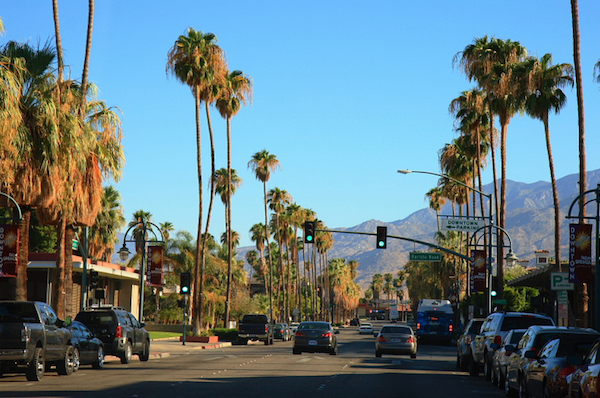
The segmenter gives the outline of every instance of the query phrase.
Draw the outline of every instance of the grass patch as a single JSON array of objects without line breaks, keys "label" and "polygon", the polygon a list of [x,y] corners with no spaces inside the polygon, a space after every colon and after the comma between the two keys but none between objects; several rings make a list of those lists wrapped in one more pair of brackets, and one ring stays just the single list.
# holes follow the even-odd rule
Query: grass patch
[{"label": "grass patch", "polygon": [[160,339],[172,337],[178,337],[182,335],[182,333],[168,332],[155,331],[151,331],[149,332],[150,336],[150,339]]}]

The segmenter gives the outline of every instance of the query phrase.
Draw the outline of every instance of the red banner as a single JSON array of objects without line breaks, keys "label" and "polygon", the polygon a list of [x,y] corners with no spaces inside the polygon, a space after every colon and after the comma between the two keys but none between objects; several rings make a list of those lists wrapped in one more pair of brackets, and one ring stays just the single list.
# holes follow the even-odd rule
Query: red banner
[{"label": "red banner", "polygon": [[148,257],[147,280],[147,284],[151,286],[162,286],[162,278],[163,256],[163,246],[148,246]]},{"label": "red banner", "polygon": [[593,282],[592,269],[592,224],[569,224],[569,281],[573,283],[589,283]]},{"label": "red banner", "polygon": [[486,250],[471,250],[471,277],[470,281],[471,285],[471,292],[484,292],[486,289]]},{"label": "red banner", "polygon": [[18,225],[0,225],[0,277],[17,277],[18,253],[20,238],[20,231]]}]

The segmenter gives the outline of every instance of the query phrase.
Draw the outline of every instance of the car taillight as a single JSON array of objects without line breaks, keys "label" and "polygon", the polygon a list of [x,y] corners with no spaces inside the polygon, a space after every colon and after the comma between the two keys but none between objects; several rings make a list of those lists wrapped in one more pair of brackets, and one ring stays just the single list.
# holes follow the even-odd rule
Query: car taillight
[{"label": "car taillight", "polygon": [[116,338],[120,338],[124,337],[122,335],[122,328],[121,326],[117,326],[116,330],[115,331],[115,336]]},{"label": "car taillight", "polygon": [[305,337],[305,334],[299,331],[298,330],[295,334],[295,336],[300,337]]},{"label": "car taillight", "polygon": [[411,335],[407,340],[407,343],[415,343],[415,339],[414,336]]},{"label": "car taillight", "polygon": [[417,323],[417,329],[421,329],[421,324],[419,323]]},{"label": "car taillight", "polygon": [[26,326],[24,326],[21,330],[21,342],[28,342],[30,339],[30,334],[31,336],[30,329]]},{"label": "car taillight", "polygon": [[449,325],[449,332],[452,332],[453,330],[453,325]]},{"label": "car taillight", "polygon": [[265,325],[265,333],[268,333],[268,325]]},{"label": "car taillight", "polygon": [[471,343],[472,342],[472,338],[471,335],[466,335],[465,340],[465,342],[467,345]]},{"label": "car taillight", "polygon": [[499,346],[501,345],[502,341],[502,337],[498,335],[494,337],[494,343],[498,345]]},{"label": "car taillight", "polygon": [[559,376],[565,378],[576,371],[577,369],[575,366],[569,365],[567,367],[563,368],[559,371]]},{"label": "car taillight", "polygon": [[379,336],[378,341],[381,342],[385,342],[386,340],[384,336]]},{"label": "car taillight", "polygon": [[323,333],[322,336],[323,337],[332,337],[332,333],[330,332],[325,332],[327,333]]}]

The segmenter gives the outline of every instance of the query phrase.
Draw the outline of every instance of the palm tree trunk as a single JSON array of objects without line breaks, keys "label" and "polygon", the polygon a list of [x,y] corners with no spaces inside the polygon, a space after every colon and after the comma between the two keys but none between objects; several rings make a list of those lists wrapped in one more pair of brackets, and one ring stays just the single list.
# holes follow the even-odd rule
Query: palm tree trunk
[{"label": "palm tree trunk", "polygon": [[227,232],[228,258],[228,272],[227,281],[226,304],[224,322],[224,327],[227,328],[227,325],[230,315],[231,285],[232,281],[232,244],[231,221],[231,118],[228,116],[226,121],[227,127],[227,167],[228,171],[227,192],[226,214]]},{"label": "palm tree trunk", "polygon": [[267,195],[266,182],[267,181],[263,182],[264,194],[264,199],[265,221],[265,232],[266,246],[268,251],[269,267],[269,295],[270,311],[269,315],[271,320],[273,320],[273,273],[272,258],[270,244],[269,239],[268,222]]},{"label": "palm tree trunk", "polygon": [[19,259],[18,264],[18,269],[16,283],[16,294],[14,298],[18,301],[27,301],[28,298],[27,283],[28,278],[27,271],[29,252],[29,231],[31,220],[31,207],[22,207],[23,217],[19,224],[20,236],[20,242],[18,256]]},{"label": "palm tree trunk", "polygon": [[194,335],[199,335],[202,328],[202,315],[204,303],[204,267],[205,263],[202,236],[203,193],[202,176],[201,151],[201,135],[200,112],[200,93],[197,87],[194,94],[195,101],[196,119],[197,166],[199,197],[199,209],[198,226],[196,246],[196,262],[194,270],[194,288],[193,295],[194,299],[192,305],[192,327]]},{"label": "palm tree trunk", "polygon": [[88,78],[90,58],[92,42],[93,25],[94,15],[94,8],[95,10],[94,0],[89,0],[88,20],[88,24],[86,44],[85,55],[82,76],[82,85],[83,99],[81,109],[81,114],[83,114],[85,107],[86,98],[85,93],[87,92]]},{"label": "palm tree trunk", "polygon": [[551,179],[554,207],[555,215],[554,213],[555,245],[555,253],[556,263],[558,266],[558,271],[562,272],[560,249],[560,212],[558,192],[557,189],[555,172],[553,160],[552,149],[550,138],[550,134],[548,122],[548,116],[545,116],[543,120],[545,131],[546,143],[549,163]]},{"label": "palm tree trunk", "polygon": [[66,302],[65,259],[65,245],[66,225],[66,221],[65,217],[61,215],[57,227],[57,254],[53,293],[52,300],[52,305],[56,312],[59,318],[64,319],[65,317]]},{"label": "palm tree trunk", "polygon": [[[579,15],[578,4],[578,0],[571,0],[574,52],[574,60],[576,83],[578,111],[579,141],[579,190],[581,197],[579,205],[581,218],[578,223],[585,223],[583,218],[586,214],[586,209],[583,194],[587,189],[587,167],[585,143],[585,126],[584,105],[583,84],[581,68],[580,43]],[[575,284],[575,316],[582,324],[576,326],[588,326],[588,309],[589,297],[587,293],[587,284]],[[600,303],[595,304],[600,306]]]}]

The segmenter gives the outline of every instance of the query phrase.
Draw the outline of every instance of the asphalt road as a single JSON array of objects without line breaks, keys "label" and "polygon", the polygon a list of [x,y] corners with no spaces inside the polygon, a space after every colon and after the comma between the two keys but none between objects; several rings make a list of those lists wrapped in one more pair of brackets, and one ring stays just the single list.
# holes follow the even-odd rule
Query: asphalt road
[{"label": "asphalt road", "polygon": [[261,344],[205,350],[194,349],[192,343],[172,351],[165,357],[140,363],[135,356],[130,364],[124,366],[117,361],[107,363],[103,370],[95,370],[87,365],[71,376],[58,376],[55,372],[47,373],[41,382],[28,382],[23,374],[5,374],[0,380],[0,397],[185,397],[257,397],[266,398],[319,397],[442,397],[446,398],[481,397],[503,397],[503,392],[481,378],[473,378],[455,368],[456,349],[450,346],[420,345],[417,359],[411,359],[407,356],[386,356],[375,358],[373,336],[359,335],[356,328],[342,329],[339,336],[339,355],[313,354],[292,355],[292,342],[276,341],[272,347]]}]

